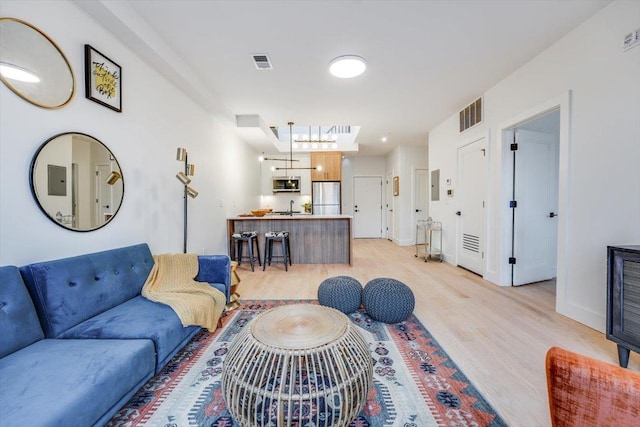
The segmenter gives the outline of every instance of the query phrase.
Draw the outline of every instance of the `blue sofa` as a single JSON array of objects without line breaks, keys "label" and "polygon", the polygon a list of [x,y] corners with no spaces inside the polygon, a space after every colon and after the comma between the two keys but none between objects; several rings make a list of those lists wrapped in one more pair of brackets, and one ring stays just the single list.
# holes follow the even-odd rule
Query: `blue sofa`
[{"label": "blue sofa", "polygon": [[[184,327],[171,308],[145,299],[139,294],[154,262],[146,243],[87,255],[32,264],[19,268],[12,266],[0,267],[0,426],[102,426],[201,329],[195,326]],[[224,293],[228,302],[231,282],[229,257],[225,255],[199,256],[199,272],[196,280],[209,283]]]}]

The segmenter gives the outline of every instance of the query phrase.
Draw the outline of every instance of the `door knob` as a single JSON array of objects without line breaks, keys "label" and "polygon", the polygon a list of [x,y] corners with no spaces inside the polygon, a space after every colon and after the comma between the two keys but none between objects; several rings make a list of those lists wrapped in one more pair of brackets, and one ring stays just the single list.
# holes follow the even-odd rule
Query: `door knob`
[{"label": "door knob", "polygon": [[457,211],[454,213],[458,216],[461,216],[461,211]]},{"label": "door knob", "polygon": [[555,214],[557,213],[551,212],[550,212],[549,215],[550,218],[553,218],[559,215]]}]

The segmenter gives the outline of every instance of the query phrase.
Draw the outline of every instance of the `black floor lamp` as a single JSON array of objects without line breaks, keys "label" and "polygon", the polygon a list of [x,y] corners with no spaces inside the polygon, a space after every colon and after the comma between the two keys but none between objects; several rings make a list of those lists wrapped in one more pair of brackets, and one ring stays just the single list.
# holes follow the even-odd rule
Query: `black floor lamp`
[{"label": "black floor lamp", "polygon": [[194,176],[195,166],[188,163],[188,154],[186,148],[177,148],[177,152],[176,159],[179,161],[184,162],[184,171],[180,171],[175,177],[184,185],[184,193],[183,197],[184,201],[184,218],[183,241],[183,253],[187,253],[187,233],[188,211],[188,196],[195,199],[198,195],[198,192],[188,185],[191,181],[190,176]]}]

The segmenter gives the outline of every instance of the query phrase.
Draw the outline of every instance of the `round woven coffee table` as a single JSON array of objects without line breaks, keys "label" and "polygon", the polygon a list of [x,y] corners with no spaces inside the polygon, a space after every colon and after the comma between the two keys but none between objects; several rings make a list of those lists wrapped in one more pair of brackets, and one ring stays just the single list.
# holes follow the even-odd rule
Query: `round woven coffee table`
[{"label": "round woven coffee table", "polygon": [[347,426],[360,412],[365,404],[372,381],[372,361],[369,348],[362,335],[345,315],[333,308],[308,304],[295,304],[277,307],[258,316],[242,329],[231,344],[223,364],[222,382],[223,394],[229,411],[239,425],[248,427],[279,426]]}]

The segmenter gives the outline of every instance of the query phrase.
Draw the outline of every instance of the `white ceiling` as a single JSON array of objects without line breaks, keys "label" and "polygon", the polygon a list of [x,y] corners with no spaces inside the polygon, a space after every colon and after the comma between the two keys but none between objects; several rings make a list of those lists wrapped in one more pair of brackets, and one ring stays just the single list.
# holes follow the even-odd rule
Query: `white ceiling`
[{"label": "white ceiling", "polygon": [[[121,22],[111,31],[124,38],[123,24],[134,32],[154,32],[183,60],[175,74],[193,73],[232,115],[258,115],[267,126],[285,126],[290,120],[301,126],[361,125],[357,141],[360,155],[384,155],[397,144],[414,145],[426,144],[429,131],[608,4],[612,0],[522,0],[330,1],[275,1],[138,0],[119,4],[119,8],[128,7],[149,25],[145,28]],[[368,68],[362,76],[352,79],[338,79],[328,74],[328,64],[335,56],[357,54],[367,60]],[[258,151],[274,151],[273,140],[264,131],[248,138]],[[268,53],[274,70],[257,70],[250,54]],[[135,49],[148,49],[141,54],[148,59],[160,55],[139,43],[129,43]],[[388,143],[380,142],[383,135],[388,137]]]}]

